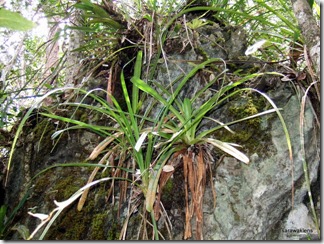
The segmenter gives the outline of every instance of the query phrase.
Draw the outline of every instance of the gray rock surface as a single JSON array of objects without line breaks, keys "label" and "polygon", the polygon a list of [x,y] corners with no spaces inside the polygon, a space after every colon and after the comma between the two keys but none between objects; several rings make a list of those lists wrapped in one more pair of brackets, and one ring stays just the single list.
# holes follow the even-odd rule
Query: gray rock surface
[{"label": "gray rock surface", "polygon": [[[211,214],[205,214],[205,222],[206,230],[205,239],[222,240],[263,240],[280,238],[281,229],[277,229],[277,225],[291,207],[292,193],[292,176],[291,171],[292,163],[289,159],[286,139],[280,120],[276,116],[270,119],[266,117],[261,118],[267,126],[262,128],[261,134],[269,133],[270,140],[265,142],[261,139],[257,142],[260,146],[248,154],[251,160],[250,165],[245,165],[233,158],[225,157],[223,162],[217,169],[215,177],[215,186],[217,194],[217,205],[215,211]],[[294,196],[294,206],[299,206],[304,199],[307,192],[304,180],[303,161],[300,148],[299,119],[300,108],[297,96],[292,94],[287,100],[283,102],[282,113],[289,131],[293,150],[294,184],[295,189]],[[308,166],[312,182],[316,181],[320,159],[318,140],[319,133],[313,128],[314,118],[310,105],[305,111],[305,126],[304,131],[306,140],[305,145]],[[288,92],[287,90],[278,90],[275,95]],[[244,147],[248,142],[242,143],[244,152]],[[311,231],[316,232],[313,225]],[[280,96],[285,98],[285,93]],[[206,200],[211,197],[207,195]],[[294,216],[295,212],[290,213]],[[299,218],[295,216],[290,218]]]},{"label": "gray rock surface", "polygon": [[302,203],[295,206],[296,207],[292,210],[291,210],[285,222],[279,237],[280,240],[299,240],[303,238],[305,239],[318,236],[318,234],[316,230],[315,224],[310,215],[308,208]]}]

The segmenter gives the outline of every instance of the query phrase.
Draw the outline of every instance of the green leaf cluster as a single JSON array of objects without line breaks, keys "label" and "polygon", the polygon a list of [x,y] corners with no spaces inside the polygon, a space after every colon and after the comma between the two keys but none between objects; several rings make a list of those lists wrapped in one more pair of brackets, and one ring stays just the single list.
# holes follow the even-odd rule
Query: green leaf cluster
[{"label": "green leaf cluster", "polygon": [[118,30],[122,28],[123,28],[123,26],[112,18],[102,7],[96,4],[95,4],[88,0],[82,0],[80,1],[74,5],[75,8],[83,10],[84,12],[83,17],[89,20],[88,24],[104,24],[114,30]]}]

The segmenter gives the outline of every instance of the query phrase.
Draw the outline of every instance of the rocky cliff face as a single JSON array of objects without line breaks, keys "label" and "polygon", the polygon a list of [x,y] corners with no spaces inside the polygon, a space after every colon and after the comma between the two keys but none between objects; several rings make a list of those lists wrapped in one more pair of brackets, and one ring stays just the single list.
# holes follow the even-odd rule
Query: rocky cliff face
[{"label": "rocky cliff face", "polygon": [[[289,160],[286,138],[281,124],[276,115],[261,118],[260,125],[242,145],[248,151],[251,161],[250,165],[244,165],[233,158],[225,157],[216,170],[215,179],[215,187],[218,194],[216,210],[210,212],[210,208],[206,207],[206,239],[247,240],[265,240],[283,238],[282,233],[294,228],[285,225],[285,216],[292,210],[292,198],[294,202],[293,212],[307,197],[307,192],[304,175],[303,160],[307,161],[308,169],[313,183],[318,176],[318,169],[320,160],[318,142],[318,133],[314,128],[314,118],[311,106],[309,104],[305,112],[305,125],[304,132],[308,142],[301,146],[299,130],[300,103],[298,98],[294,93],[293,89],[284,86],[277,90],[268,92],[270,97],[280,97],[282,112],[289,131],[293,150],[293,161]],[[316,230],[314,223],[299,220],[299,226],[315,234]],[[223,108],[222,117],[224,112],[230,110],[230,106],[237,106],[230,103]],[[301,147],[305,147],[306,159],[303,158]],[[243,101],[241,98],[235,103]],[[292,174],[294,179],[292,184]]]},{"label": "rocky cliff face", "polygon": [[[216,139],[240,144],[243,152],[247,154],[251,161],[249,165],[245,165],[217,150],[213,151],[214,160],[212,176],[213,185],[209,185],[204,196],[204,223],[203,234],[205,240],[271,240],[305,238],[303,233],[293,236],[288,230],[304,228],[316,235],[316,229],[314,223],[308,212],[307,199],[307,190],[304,175],[303,161],[306,160],[311,182],[315,184],[318,177],[320,157],[319,135],[311,103],[307,101],[304,116],[304,144],[301,143],[299,128],[301,99],[293,82],[282,82],[280,77],[266,76],[264,78],[247,83],[247,87],[252,86],[267,94],[281,110],[282,115],[287,126],[293,153],[293,161],[290,160],[286,137],[281,122],[276,114],[270,114],[230,126],[235,135],[221,130],[213,135]],[[32,231],[40,221],[27,214],[28,211],[48,213],[55,207],[53,201],[64,201],[86,183],[92,168],[70,167],[56,167],[43,173],[28,186],[30,179],[42,170],[55,164],[81,163],[85,159],[100,140],[96,135],[84,131],[68,132],[54,145],[50,135],[57,129],[54,120],[42,119],[25,129],[16,150],[9,182],[5,190],[5,202],[8,206],[8,214],[13,213],[16,206],[23,202],[11,224],[12,230],[6,238],[14,240],[23,238],[16,230],[22,225]],[[127,211],[127,202],[118,207],[118,196],[114,201],[106,199],[109,182],[105,182],[92,189],[83,210],[78,212],[74,203],[61,214],[44,238],[52,240],[95,240],[118,239]],[[239,69],[260,69],[261,65],[243,57],[246,46],[243,31],[236,28],[223,31],[217,26],[209,26],[201,29],[198,47],[184,48],[183,52],[169,52],[168,66],[160,65],[155,80],[166,87],[178,77],[189,72],[192,68],[192,61],[215,57],[225,60],[237,60],[229,64],[230,74]],[[217,107],[209,116],[224,123],[263,111],[271,107],[264,97],[257,93],[249,92],[241,94]],[[167,185],[163,199],[173,229],[169,230],[172,239],[183,239],[184,217],[183,188],[181,166]],[[181,97],[192,97],[212,78],[209,73],[202,71],[190,80],[181,92]],[[127,239],[136,239],[139,217],[135,213],[129,221]],[[207,98],[223,84],[216,84],[204,93]],[[216,208],[213,207],[211,186],[217,190]],[[163,223],[165,219],[161,218],[159,225],[166,238],[170,238],[167,230],[163,229]],[[205,120],[203,130],[216,126],[209,120]],[[298,225],[293,224],[297,216],[303,216],[304,221]],[[109,175],[109,171],[105,171],[100,177]],[[31,189],[29,195],[25,194],[30,185]],[[269,67],[274,71],[281,67]],[[304,158],[302,147],[307,158]]]}]

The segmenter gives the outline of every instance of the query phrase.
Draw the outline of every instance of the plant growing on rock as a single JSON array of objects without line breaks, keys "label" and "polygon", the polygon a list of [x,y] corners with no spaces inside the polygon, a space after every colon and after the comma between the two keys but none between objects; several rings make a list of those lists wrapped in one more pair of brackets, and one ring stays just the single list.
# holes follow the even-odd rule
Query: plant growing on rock
[{"label": "plant growing on rock", "polygon": [[[160,202],[156,200],[156,194],[158,191],[158,200],[165,180],[163,174],[163,168],[166,164],[171,166],[178,165],[180,160],[183,165],[184,180],[185,184],[186,208],[186,219],[184,237],[186,240],[192,236],[191,229],[191,218],[196,214],[196,239],[203,240],[202,226],[203,228],[203,217],[202,204],[206,181],[206,171],[211,168],[212,158],[210,154],[210,146],[215,147],[247,164],[249,163],[248,157],[235,148],[240,145],[224,142],[213,138],[212,133],[221,128],[225,128],[234,133],[229,129],[228,125],[236,123],[269,113],[276,112],[281,116],[279,111],[270,98],[256,90],[247,88],[243,89],[237,88],[242,83],[256,76],[263,75],[260,73],[248,75],[239,80],[229,84],[225,84],[201,105],[195,108],[195,102],[203,92],[209,88],[216,80],[213,80],[191,99],[187,98],[181,99],[179,93],[188,80],[200,70],[220,59],[210,59],[194,67],[190,73],[185,76],[179,84],[173,93],[163,89],[163,94],[167,94],[167,99],[163,98],[155,89],[151,87],[145,82],[137,77],[133,77],[132,82],[143,91],[149,94],[164,105],[162,110],[167,111],[160,119],[164,123],[157,125],[163,132],[163,134],[158,131],[151,131],[163,137],[166,140],[161,142],[156,147],[163,147],[160,154],[163,161],[157,160],[155,169],[149,187],[150,194],[146,198],[146,210],[150,212],[154,211],[156,216],[158,216]],[[205,116],[214,109],[232,96],[236,95],[243,90],[256,91],[265,97],[274,108],[261,113],[246,117],[239,120],[224,124],[216,120]],[[202,123],[203,119],[210,119],[219,125],[207,130],[201,130]],[[172,151],[170,160],[166,161],[163,156],[170,151]],[[289,137],[283,119],[282,121],[289,143]],[[216,193],[213,193],[215,202],[216,199]]]},{"label": "plant growing on rock", "polygon": [[[93,151],[87,160],[95,160],[99,157],[99,164],[92,164],[95,168],[89,178],[87,185],[81,188],[64,203],[57,203],[58,208],[54,209],[46,218],[42,215],[34,215],[42,220],[41,226],[48,224],[42,235],[43,238],[50,226],[63,209],[80,197],[77,209],[81,211],[86,200],[90,187],[102,181],[113,181],[107,197],[112,197],[114,190],[114,184],[120,183],[120,192],[119,205],[124,201],[129,201],[128,216],[119,238],[125,239],[128,221],[134,211],[142,207],[141,214],[145,220],[141,226],[143,234],[143,239],[148,238],[148,221],[153,226],[152,233],[152,239],[163,237],[156,226],[163,208],[161,197],[165,185],[175,171],[183,167],[186,214],[184,238],[187,239],[192,237],[191,220],[195,216],[195,225],[196,239],[203,239],[203,213],[202,208],[204,191],[207,183],[208,175],[212,163],[211,148],[216,148],[236,158],[246,164],[250,163],[248,157],[236,148],[240,145],[221,141],[213,135],[219,129],[225,129],[233,133],[229,126],[236,123],[274,112],[278,114],[285,132],[291,158],[291,149],[288,131],[279,110],[267,95],[252,88],[241,88],[243,83],[264,74],[282,75],[278,73],[257,73],[241,75],[239,79],[232,79],[226,75],[226,60],[204,56],[203,61],[193,62],[193,67],[187,74],[169,83],[174,84],[179,83],[174,87],[164,87],[156,82],[152,81],[158,64],[167,61],[162,47],[167,40],[169,28],[179,16],[192,11],[222,11],[221,7],[204,7],[188,8],[178,13],[166,23],[167,28],[161,28],[150,15],[145,17],[152,26],[151,31],[155,31],[153,37],[140,43],[135,50],[141,50],[147,46],[154,47],[157,54],[153,55],[152,50],[147,49],[145,54],[152,57],[152,63],[143,68],[142,51],[138,52],[131,81],[133,89],[129,95],[128,79],[124,77],[123,71],[116,79],[121,81],[122,93],[125,106],[121,105],[108,89],[108,101],[89,92],[83,91],[98,103],[97,107],[82,102],[78,103],[65,103],[65,105],[92,110],[104,115],[112,121],[111,126],[100,126],[49,113],[41,113],[42,115],[74,125],[54,133],[53,138],[68,130],[87,128],[106,138]],[[208,116],[211,112],[233,97],[243,92],[255,92],[266,98],[273,108],[269,110],[227,123],[224,123]],[[191,97],[183,97],[180,92],[190,79],[206,69],[213,70],[214,78],[199,92]],[[223,82],[218,90],[208,97],[202,98],[204,94],[221,76],[224,76]],[[110,177],[94,180],[100,168],[114,168]],[[195,19],[186,26],[193,31],[206,24],[201,20]],[[207,119],[216,125],[209,129],[204,129],[204,123]],[[89,9],[93,4],[85,0],[79,7]],[[95,22],[105,18],[119,29],[118,24],[106,16],[98,18]],[[222,63],[225,67],[222,71],[214,69],[213,65]],[[243,17],[249,17],[252,21],[260,19],[246,13]],[[148,107],[144,106],[147,96],[152,102]],[[122,48],[108,56],[107,60],[113,58]],[[110,71],[119,64],[112,62]],[[234,11],[226,9],[223,13],[230,14]],[[146,67],[148,71],[146,75],[141,74]],[[151,221],[147,217],[147,213],[151,214]],[[289,25],[295,31],[295,26]],[[143,36],[149,36],[147,31]],[[214,192],[214,202],[217,193]],[[155,110],[154,115],[149,112]]]},{"label": "plant growing on rock", "polygon": [[[192,236],[191,225],[191,220],[194,214],[196,218],[196,239],[203,239],[203,216],[202,207],[207,178],[207,172],[213,160],[210,154],[210,146],[215,147],[245,163],[249,163],[248,157],[236,149],[238,145],[217,140],[211,135],[218,129],[225,128],[233,133],[228,126],[236,123],[269,113],[277,112],[280,117],[280,111],[265,94],[258,92],[267,99],[274,108],[239,120],[224,124],[207,116],[213,109],[227,100],[245,90],[254,91],[249,88],[237,88],[240,84],[254,77],[262,75],[262,73],[248,75],[232,83],[222,85],[219,91],[215,92],[212,96],[205,100],[201,106],[196,107],[196,101],[215,81],[210,81],[200,92],[190,99],[186,97],[182,99],[179,94],[184,85],[200,70],[220,59],[210,59],[194,67],[181,81],[173,93],[161,87],[166,98],[159,95],[158,89],[150,86],[141,78],[142,62],[142,52],[139,52],[136,60],[134,74],[131,79],[133,83],[132,96],[130,97],[127,90],[125,80],[122,72],[121,79],[125,99],[127,107],[126,111],[122,110],[115,98],[111,96],[114,106],[112,107],[103,99],[93,96],[103,107],[95,107],[81,103],[71,103],[67,105],[96,110],[106,115],[116,124],[111,127],[100,127],[83,123],[79,121],[43,112],[42,115],[68,122],[76,125],[54,133],[54,137],[67,130],[79,128],[87,128],[97,132],[107,131],[108,137],[93,150],[88,159],[94,160],[105,151],[98,164],[89,178],[87,185],[83,187],[64,203],[58,203],[58,208],[51,214],[46,216],[41,224],[45,225],[44,220],[49,221],[54,212],[58,215],[67,206],[80,197],[77,209],[81,211],[91,185],[107,180],[123,182],[131,182],[131,194],[127,196],[127,184],[120,187],[120,201],[130,201],[129,218],[135,209],[142,205],[144,218],[146,211],[150,213],[153,227],[153,239],[159,239],[159,234],[156,222],[159,218],[163,204],[160,199],[163,192],[163,187],[176,169],[182,165],[185,185],[186,216],[184,238],[188,239]],[[141,111],[143,104],[139,95],[140,90],[149,95],[163,106],[159,108],[159,116],[152,118],[148,115],[142,116]],[[110,177],[94,181],[95,176],[103,163],[108,167],[117,167]],[[201,129],[203,119],[208,119],[215,122],[216,126],[207,130]],[[126,234],[127,220],[121,235],[121,239]],[[52,219],[46,227],[44,235],[53,221]],[[109,191],[110,197],[114,186]],[[132,178],[128,179],[131,170]],[[217,195],[214,191],[214,202]],[[220,73],[215,79],[224,74]]]}]

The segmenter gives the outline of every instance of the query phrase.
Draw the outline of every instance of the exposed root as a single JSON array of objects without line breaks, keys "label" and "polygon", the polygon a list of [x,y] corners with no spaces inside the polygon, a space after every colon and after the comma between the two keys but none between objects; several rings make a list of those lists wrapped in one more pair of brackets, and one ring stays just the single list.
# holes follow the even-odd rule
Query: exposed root
[{"label": "exposed root", "polygon": [[[185,190],[186,212],[185,224],[184,239],[192,238],[192,230],[191,221],[193,216],[195,216],[196,224],[195,228],[196,236],[196,240],[203,240],[203,198],[206,186],[206,172],[210,167],[210,162],[205,160],[207,159],[204,156],[205,152],[202,146],[198,146],[194,148],[188,148],[187,152],[183,156],[184,175],[185,181]],[[213,190],[214,202],[215,206],[216,194]]]}]

